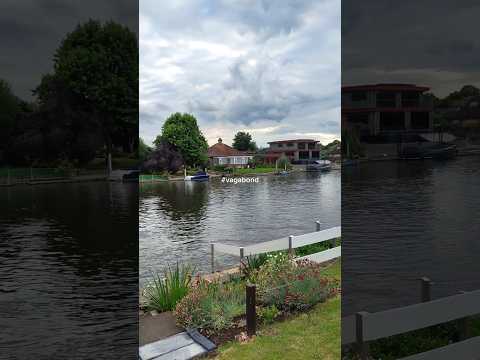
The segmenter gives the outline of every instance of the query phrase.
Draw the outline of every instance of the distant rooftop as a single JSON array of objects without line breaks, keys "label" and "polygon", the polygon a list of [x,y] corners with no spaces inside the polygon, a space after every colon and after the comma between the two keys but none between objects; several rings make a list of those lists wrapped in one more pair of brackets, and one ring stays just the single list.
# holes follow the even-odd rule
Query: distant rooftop
[{"label": "distant rooftop", "polygon": [[351,91],[366,91],[370,90],[385,91],[417,91],[424,92],[430,90],[430,88],[425,86],[419,86],[414,84],[396,83],[380,83],[378,84],[369,84],[346,86],[342,86],[342,92]]},{"label": "distant rooftop", "polygon": [[311,139],[293,139],[291,140],[283,140],[268,142],[268,144],[288,143],[292,143],[303,142],[312,143],[312,142],[316,143],[320,142],[319,141]]},{"label": "distant rooftop", "polygon": [[219,138],[217,143],[213,145],[208,148],[208,157],[218,157],[239,156],[245,156],[248,154],[245,152],[237,150],[230,146],[223,143],[221,138]]}]

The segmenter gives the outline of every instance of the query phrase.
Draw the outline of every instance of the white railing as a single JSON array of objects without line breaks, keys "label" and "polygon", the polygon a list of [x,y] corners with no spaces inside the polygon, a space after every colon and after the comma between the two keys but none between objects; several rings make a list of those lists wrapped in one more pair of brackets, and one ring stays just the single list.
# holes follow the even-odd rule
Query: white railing
[{"label": "white railing", "polygon": [[[292,236],[269,241],[242,247],[220,243],[211,243],[211,258],[212,272],[215,271],[215,252],[241,257],[240,260],[247,256],[262,254],[277,251],[287,250],[291,252],[296,248],[317,243],[329,241],[335,246],[335,239],[341,237],[341,226],[320,230],[320,222],[316,221],[316,225],[317,231],[297,236]],[[314,254],[313,254],[296,259],[307,259],[312,261],[321,262],[327,261],[341,256],[341,246],[339,246]]]},{"label": "white railing", "polygon": [[[465,321],[468,317],[480,314],[480,290],[476,290],[435,300],[374,313],[360,312],[342,319],[342,345],[356,343],[362,359],[368,359],[368,342],[375,340],[408,332],[455,320]],[[432,359],[471,358],[469,357],[457,357],[458,354],[480,354],[480,337],[476,337],[447,346],[430,351],[405,358],[411,360]]]}]

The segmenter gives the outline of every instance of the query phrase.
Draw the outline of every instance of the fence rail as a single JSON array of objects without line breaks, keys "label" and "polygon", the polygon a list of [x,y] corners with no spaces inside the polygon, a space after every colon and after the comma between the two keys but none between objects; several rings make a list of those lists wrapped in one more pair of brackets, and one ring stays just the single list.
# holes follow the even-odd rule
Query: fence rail
[{"label": "fence rail", "polygon": [[[480,290],[473,291],[434,300],[430,300],[430,280],[422,277],[421,296],[424,302],[374,313],[364,312],[359,312],[351,316],[342,319],[342,345],[356,343],[362,359],[368,359],[368,342],[448,322],[455,320],[460,320],[480,314]],[[475,346],[476,354],[480,353],[480,336],[473,340],[463,341],[448,346],[405,358],[410,360],[431,359],[449,359],[448,354],[460,353],[471,354],[470,346]]]},{"label": "fence rail", "polygon": [[[317,220],[317,231],[301,235],[282,238],[242,247],[238,246],[221,243],[211,243],[211,260],[212,272],[215,271],[215,252],[241,257],[240,259],[249,256],[267,253],[277,251],[288,250],[290,253],[293,249],[308,245],[329,241],[334,245],[335,239],[341,237],[341,226],[334,227],[323,230],[320,230],[320,224]],[[331,249],[297,259],[308,259],[312,261],[321,262],[327,261],[341,256],[341,245]]]}]

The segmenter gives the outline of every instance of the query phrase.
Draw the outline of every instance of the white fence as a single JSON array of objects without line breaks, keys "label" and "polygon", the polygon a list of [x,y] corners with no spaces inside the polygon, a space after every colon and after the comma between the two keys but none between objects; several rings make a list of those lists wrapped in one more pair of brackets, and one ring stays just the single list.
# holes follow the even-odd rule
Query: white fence
[{"label": "white fence", "polygon": [[[468,317],[480,314],[480,290],[469,292],[399,308],[392,309],[375,313],[361,312],[342,319],[342,345],[357,343],[361,359],[368,359],[368,342],[375,340],[408,332],[455,320],[466,321]],[[472,359],[480,353],[480,337],[475,337],[450,345],[430,351],[405,358],[410,360],[465,359]],[[467,325],[464,325],[467,333]]]},{"label": "white fence", "polygon": [[[212,272],[215,271],[215,252],[241,257],[239,258],[271,252],[285,250],[291,252],[296,248],[312,244],[330,241],[334,247],[334,239],[341,237],[341,226],[320,230],[320,224],[317,220],[317,231],[297,236],[290,236],[278,239],[251,245],[243,247],[224,244],[222,243],[211,243],[211,254]],[[341,256],[341,245],[315,254],[302,257],[296,259],[308,259],[312,261],[321,262],[327,261]]]}]

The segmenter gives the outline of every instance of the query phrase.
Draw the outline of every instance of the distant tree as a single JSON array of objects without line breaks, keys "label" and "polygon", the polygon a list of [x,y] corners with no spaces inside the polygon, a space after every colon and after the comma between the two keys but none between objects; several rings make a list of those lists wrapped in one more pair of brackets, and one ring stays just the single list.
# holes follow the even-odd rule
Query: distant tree
[{"label": "distant tree", "polygon": [[139,138],[139,141],[138,152],[140,164],[141,163],[145,161],[152,150],[153,149],[146,144],[145,143],[142,138]]},{"label": "distant tree", "polygon": [[[20,111],[20,103],[19,99],[15,96],[11,90],[10,85],[4,80],[0,79],[0,148],[0,153],[2,153],[5,148],[6,148],[9,141],[15,125],[15,120]],[[2,159],[1,154],[0,155],[0,162]]]},{"label": "distant tree", "polygon": [[160,172],[167,171],[171,173],[174,173],[181,169],[184,163],[183,159],[180,152],[175,148],[175,146],[165,141],[159,141],[157,144],[155,149],[149,153],[146,159],[143,163],[142,167],[144,171],[153,172]]},{"label": "distant tree", "polygon": [[252,142],[252,136],[247,132],[243,132],[241,131],[236,133],[232,146],[236,149],[240,151],[255,151],[257,148],[256,144],[253,140]]},{"label": "distant tree", "polygon": [[118,132],[128,128],[132,138],[136,136],[138,124],[138,45],[136,35],[126,27],[112,22],[102,23],[91,20],[80,25],[62,41],[54,56],[54,76],[61,80],[67,88],[80,98],[90,113],[90,118],[99,125],[103,136],[107,161],[107,170],[111,171],[111,156],[113,145],[113,136]]},{"label": "distant tree", "polygon": [[287,169],[288,170],[292,168],[290,161],[285,155],[282,155],[277,161],[276,167],[277,166],[279,170],[283,170]]},{"label": "distant tree", "polygon": [[207,156],[208,144],[198,126],[196,118],[192,115],[186,113],[182,114],[177,112],[169,116],[162,127],[162,134],[155,139],[154,143],[158,149],[161,144],[166,143],[173,145],[180,153],[186,165],[193,166],[206,164],[208,158]]}]

